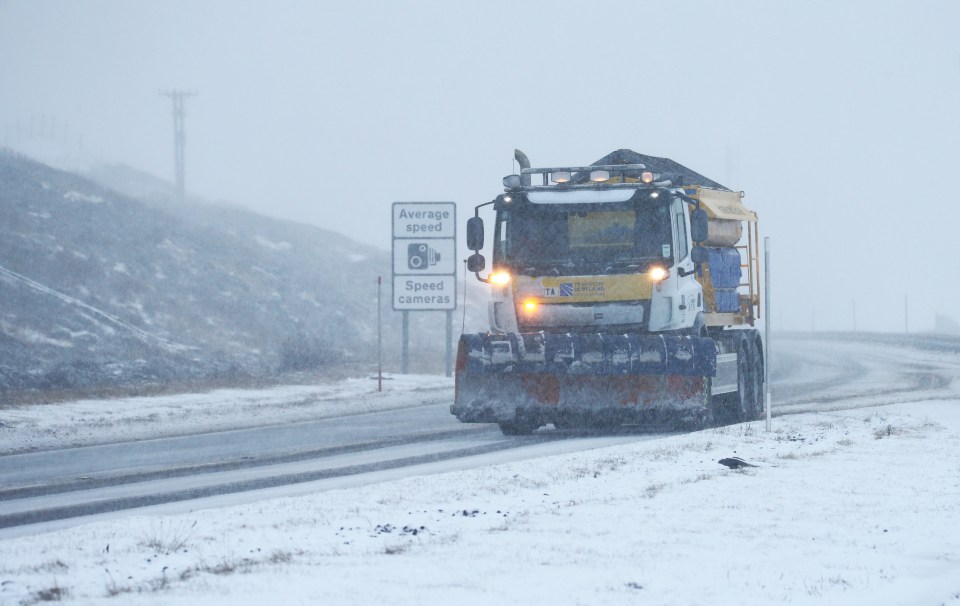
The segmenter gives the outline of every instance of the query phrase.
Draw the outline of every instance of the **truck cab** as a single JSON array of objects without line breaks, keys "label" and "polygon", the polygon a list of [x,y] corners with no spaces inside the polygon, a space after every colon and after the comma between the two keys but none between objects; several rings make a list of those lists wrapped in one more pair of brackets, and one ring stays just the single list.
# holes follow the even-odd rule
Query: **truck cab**
[{"label": "truck cab", "polygon": [[[489,307],[490,330],[503,333],[548,330],[700,334],[708,327],[754,325],[759,305],[756,215],[741,203],[742,194],[719,186],[675,185],[683,176],[652,173],[642,163],[593,167],[529,169],[504,179],[506,191],[491,202],[496,214],[492,247],[492,272],[485,279],[478,275],[487,262],[481,254],[484,226],[478,215],[468,222],[468,245],[476,252],[467,262],[479,279],[493,285]],[[524,184],[523,176],[542,173],[543,185]],[[570,183],[585,173],[598,178],[584,183]],[[743,225],[747,225],[747,239],[743,244]],[[548,185],[548,176],[561,182]]]},{"label": "truck cab", "polygon": [[530,332],[556,330],[579,332],[647,332],[696,331],[703,324],[703,296],[691,256],[689,215],[686,201],[668,188],[605,190],[534,191],[502,194],[495,202],[496,219],[492,244],[493,270],[488,279],[493,285],[489,309],[491,329],[498,332]]}]

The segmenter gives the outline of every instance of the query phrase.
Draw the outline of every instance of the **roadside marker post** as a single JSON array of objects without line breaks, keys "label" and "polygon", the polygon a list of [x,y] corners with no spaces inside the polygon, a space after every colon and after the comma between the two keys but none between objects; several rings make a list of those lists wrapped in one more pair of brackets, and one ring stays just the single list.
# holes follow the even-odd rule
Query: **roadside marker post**
[{"label": "roadside marker post", "polygon": [[765,347],[764,376],[766,421],[765,426],[766,432],[771,432],[771,408],[772,402],[769,379],[770,377],[770,348],[771,344],[770,337],[771,322],[770,305],[770,237],[764,237],[764,262],[765,284],[765,317],[764,321],[765,331]]}]

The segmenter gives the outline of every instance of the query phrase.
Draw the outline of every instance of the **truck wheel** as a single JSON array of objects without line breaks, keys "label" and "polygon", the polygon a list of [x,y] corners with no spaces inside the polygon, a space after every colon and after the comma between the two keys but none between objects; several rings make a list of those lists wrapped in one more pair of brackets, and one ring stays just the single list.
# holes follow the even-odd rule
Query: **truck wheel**
[{"label": "truck wheel", "polygon": [[762,373],[758,378],[758,371],[762,372],[759,353],[752,340],[744,335],[737,349],[737,394],[739,402],[737,417],[737,422],[752,421],[758,418],[763,407],[759,400],[763,397],[759,389],[763,378]]},{"label": "truck wheel", "polygon": [[503,434],[509,436],[528,435],[540,427],[539,423],[532,421],[520,419],[516,419],[511,421],[502,421],[498,423],[500,429]]},{"label": "truck wheel", "polygon": [[744,336],[739,341],[737,349],[737,361],[738,391],[733,396],[731,415],[733,422],[741,422],[755,419],[757,414],[757,384],[755,376],[757,355],[754,347],[748,338]]},{"label": "truck wheel", "polygon": [[752,342],[751,347],[753,354],[753,360],[752,371],[754,382],[754,399],[752,420],[758,420],[764,417],[765,405],[765,376],[764,359],[761,349],[756,342]]}]

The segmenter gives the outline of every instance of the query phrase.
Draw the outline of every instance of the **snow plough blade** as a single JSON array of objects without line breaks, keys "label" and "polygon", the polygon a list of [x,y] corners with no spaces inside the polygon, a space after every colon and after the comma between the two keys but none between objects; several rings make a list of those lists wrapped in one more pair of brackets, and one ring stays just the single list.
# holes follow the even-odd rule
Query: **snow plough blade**
[{"label": "snow plough blade", "polygon": [[542,332],[526,334],[464,334],[459,342],[456,366],[456,395],[450,411],[463,422],[496,422],[507,433],[528,433],[549,422],[561,428],[607,427],[627,423],[637,423],[654,426],[669,425],[702,426],[710,422],[710,378],[716,375],[716,348],[713,340],[708,338],[653,335],[552,334]]}]

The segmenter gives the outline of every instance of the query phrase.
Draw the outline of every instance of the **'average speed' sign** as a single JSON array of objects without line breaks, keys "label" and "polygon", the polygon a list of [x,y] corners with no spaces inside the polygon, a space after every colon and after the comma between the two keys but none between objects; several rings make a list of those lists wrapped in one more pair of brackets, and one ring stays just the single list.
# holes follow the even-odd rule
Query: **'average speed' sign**
[{"label": "'average speed' sign", "polygon": [[456,310],[456,204],[452,202],[395,202],[392,209],[393,241],[393,310]]}]

